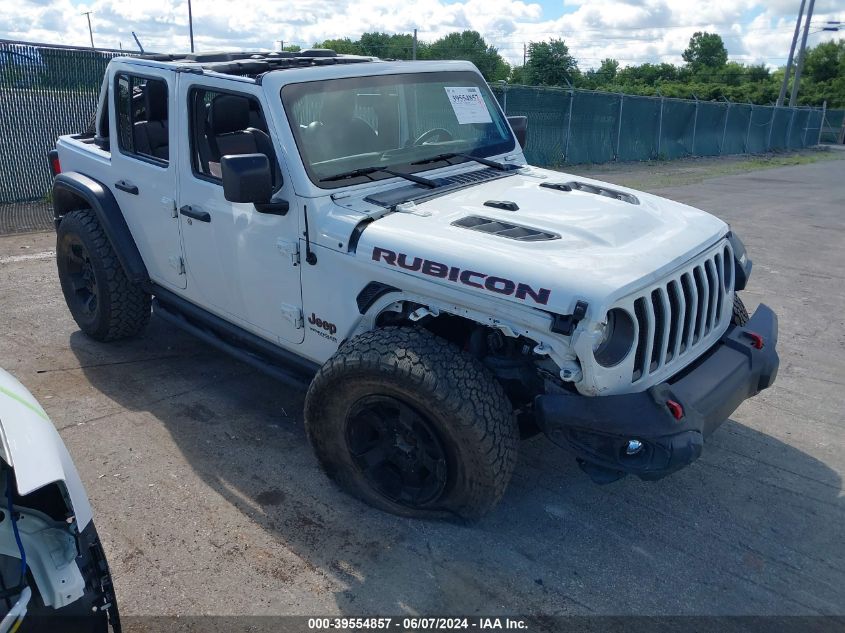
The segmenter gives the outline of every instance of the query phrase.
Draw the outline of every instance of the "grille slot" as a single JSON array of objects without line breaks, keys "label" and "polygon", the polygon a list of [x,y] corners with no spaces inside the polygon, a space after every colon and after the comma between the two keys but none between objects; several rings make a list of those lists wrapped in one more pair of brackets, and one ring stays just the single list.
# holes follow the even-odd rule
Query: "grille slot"
[{"label": "grille slot", "polygon": [[560,235],[525,226],[479,216],[468,216],[452,222],[452,225],[489,234],[525,242],[547,241],[560,239]]},{"label": "grille slot", "polygon": [[711,342],[712,336],[727,317],[723,313],[733,291],[733,277],[729,268],[732,261],[732,253],[727,245],[715,253],[711,253],[684,268],[654,287],[633,298],[633,309],[638,328],[638,332],[632,376],[633,383],[643,380],[667,366],[694,356],[699,349]]}]

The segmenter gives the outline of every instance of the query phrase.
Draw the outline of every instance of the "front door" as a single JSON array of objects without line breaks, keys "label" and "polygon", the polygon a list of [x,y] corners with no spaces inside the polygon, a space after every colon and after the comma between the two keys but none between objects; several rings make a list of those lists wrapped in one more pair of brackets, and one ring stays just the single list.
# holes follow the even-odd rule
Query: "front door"
[{"label": "front door", "polygon": [[116,198],[145,263],[151,280],[166,287],[184,289],[186,284],[176,208],[177,130],[171,116],[176,93],[174,73],[163,69],[145,68],[142,74],[120,71],[114,74],[110,88],[112,94],[110,142],[113,179],[106,183]]},{"label": "front door", "polygon": [[301,343],[304,337],[299,266],[295,248],[298,230],[292,187],[282,182],[281,169],[277,169],[275,200],[289,199],[291,211],[284,215],[258,212],[253,204],[227,202],[224,197],[219,162],[222,155],[254,153],[269,153],[272,165],[278,165],[273,147],[272,131],[268,129],[259,90],[246,88],[232,92],[230,81],[199,78],[184,73],[180,78],[179,96],[185,136],[183,146],[191,148],[190,155],[180,156],[180,186],[178,204],[188,281],[187,298],[265,339]]}]

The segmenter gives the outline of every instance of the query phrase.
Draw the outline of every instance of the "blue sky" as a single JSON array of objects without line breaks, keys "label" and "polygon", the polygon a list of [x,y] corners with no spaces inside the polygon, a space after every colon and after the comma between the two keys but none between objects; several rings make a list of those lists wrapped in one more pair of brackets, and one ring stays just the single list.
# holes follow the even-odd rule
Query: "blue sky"
[{"label": "blue sky", "polygon": [[[521,63],[523,43],[559,37],[565,40],[583,69],[598,66],[602,58],[613,57],[625,65],[649,62],[681,63],[681,54],[694,31],[705,30],[722,34],[732,59],[747,63],[783,64],[792,35],[799,0],[612,0],[415,0],[411,3],[398,3],[393,0],[263,0],[192,0],[196,41],[199,49],[272,48],[277,40],[308,46],[323,39],[348,36],[356,39],[363,31],[409,32],[417,26],[420,39],[431,41],[453,30],[476,29],[512,63]],[[88,43],[87,22],[80,12],[91,9],[95,41],[98,46],[135,48],[131,33],[134,29],[148,50],[185,50],[187,46],[187,0],[8,0],[0,17],[0,38],[83,45]],[[817,0],[811,31],[817,31],[826,20],[845,20],[843,0]],[[813,32],[810,44],[842,35]]]}]

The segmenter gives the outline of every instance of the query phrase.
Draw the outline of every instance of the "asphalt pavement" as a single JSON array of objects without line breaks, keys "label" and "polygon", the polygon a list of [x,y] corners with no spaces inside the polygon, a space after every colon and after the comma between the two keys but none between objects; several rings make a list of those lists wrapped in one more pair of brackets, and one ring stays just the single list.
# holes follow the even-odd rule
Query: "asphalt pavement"
[{"label": "asphalt pavement", "polygon": [[630,478],[602,487],[591,483],[567,453],[540,436],[523,443],[516,474],[503,502],[492,515],[473,527],[401,519],[372,510],[335,489],[318,469],[302,427],[303,393],[287,388],[155,319],[141,339],[105,345],[91,341],[78,331],[64,304],[55,271],[52,233],[0,237],[0,364],[30,387],[60,430],[87,487],[114,577],[123,615],[178,614],[349,614],[808,615],[845,613],[845,511],[842,488],[845,451],[845,162],[836,160],[716,178],[657,192],[707,210],[729,221],[748,246],[755,268],[744,298],[751,311],[762,301],[779,313],[781,369],[776,386],[743,405],[711,438],[700,461],[668,478],[649,483]]}]

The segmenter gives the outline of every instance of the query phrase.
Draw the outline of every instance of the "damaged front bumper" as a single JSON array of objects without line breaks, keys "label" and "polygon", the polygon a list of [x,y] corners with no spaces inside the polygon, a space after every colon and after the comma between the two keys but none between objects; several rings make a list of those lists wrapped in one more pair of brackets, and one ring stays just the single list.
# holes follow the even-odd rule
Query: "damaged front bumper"
[{"label": "damaged front bumper", "polygon": [[733,413],[742,402],[770,386],[776,378],[779,362],[776,346],[778,331],[777,315],[765,305],[761,305],[745,326],[731,326],[716,345],[682,372],[666,382],[654,386],[644,392],[600,397],[587,397],[576,395],[542,395],[535,398],[536,423],[553,442],[574,452],[582,469],[597,483],[608,483],[630,473],[649,480],[661,478],[691,463],[700,456],[705,438]]}]

